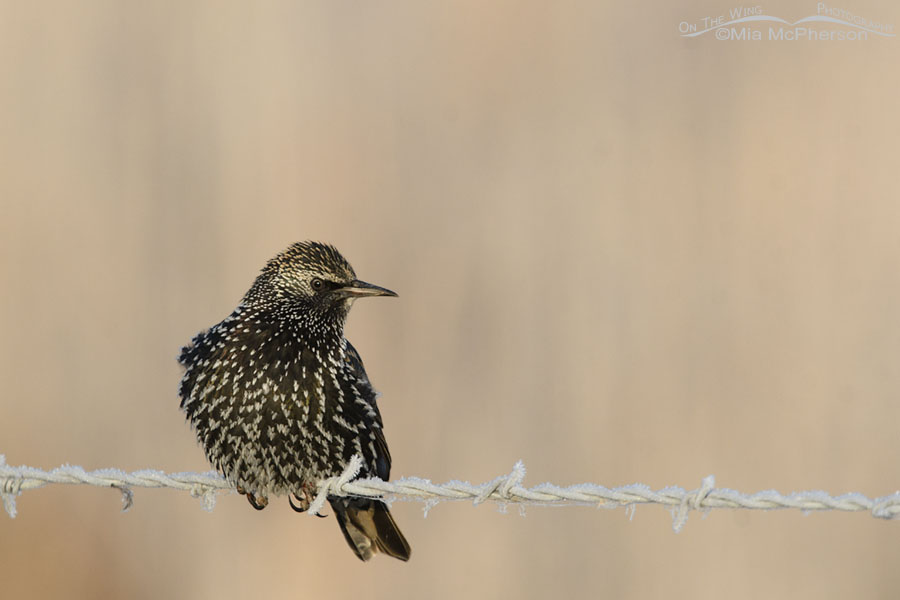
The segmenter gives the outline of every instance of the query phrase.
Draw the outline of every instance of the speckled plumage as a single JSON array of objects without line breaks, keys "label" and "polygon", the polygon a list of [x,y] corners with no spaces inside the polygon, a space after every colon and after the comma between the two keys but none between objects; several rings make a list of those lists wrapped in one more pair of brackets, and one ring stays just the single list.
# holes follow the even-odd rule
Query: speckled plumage
[{"label": "speckled plumage", "polygon": [[[389,479],[391,460],[384,436],[382,420],[376,402],[377,395],[366,374],[360,356],[342,333],[351,302],[359,296],[396,294],[357,280],[352,267],[333,246],[312,242],[296,243],[268,262],[236,310],[222,322],[197,335],[178,358],[186,370],[180,385],[181,403],[211,464],[242,492],[256,508],[264,508],[270,495],[294,494],[302,510],[306,508],[320,480],[340,474],[354,453],[364,458],[361,475]],[[361,559],[368,560],[377,550],[407,561],[410,548],[380,500],[329,498],[347,541]]]}]

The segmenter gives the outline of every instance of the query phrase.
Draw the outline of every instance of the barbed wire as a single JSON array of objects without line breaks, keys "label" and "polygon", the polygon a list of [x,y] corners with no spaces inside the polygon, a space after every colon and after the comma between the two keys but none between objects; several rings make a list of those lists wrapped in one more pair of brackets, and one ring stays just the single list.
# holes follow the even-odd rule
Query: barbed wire
[{"label": "barbed wire", "polygon": [[[704,478],[699,488],[690,491],[680,487],[668,487],[655,491],[645,484],[634,484],[611,488],[589,483],[563,487],[548,483],[529,488],[522,486],[526,469],[520,460],[509,473],[482,484],[454,481],[436,484],[427,479],[409,477],[387,482],[376,478],[356,479],[362,463],[355,455],[342,474],[320,482],[317,496],[310,505],[308,514],[318,514],[329,496],[383,497],[387,501],[423,501],[426,511],[442,501],[471,501],[476,505],[489,501],[501,505],[571,506],[575,505],[608,508],[626,507],[633,511],[639,504],[660,504],[670,509],[673,519],[673,529],[677,532],[682,529],[691,510],[707,511],[720,508],[761,510],[792,509],[808,512],[833,510],[852,512],[870,512],[874,518],[893,519],[900,517],[900,491],[874,499],[855,492],[834,497],[823,491],[803,491],[785,495],[773,490],[746,494],[726,488],[716,488],[714,476]],[[206,510],[213,510],[218,492],[234,492],[234,486],[214,472],[200,473],[167,473],[156,470],[142,470],[129,473],[118,469],[85,470],[79,466],[64,465],[50,471],[24,466],[13,467],[6,464],[4,455],[0,455],[0,493],[5,510],[13,519],[16,515],[16,499],[23,491],[40,488],[49,484],[83,484],[117,489],[122,495],[124,511],[132,506],[134,498],[132,488],[139,487],[176,489],[190,492],[192,496],[200,498]]]}]

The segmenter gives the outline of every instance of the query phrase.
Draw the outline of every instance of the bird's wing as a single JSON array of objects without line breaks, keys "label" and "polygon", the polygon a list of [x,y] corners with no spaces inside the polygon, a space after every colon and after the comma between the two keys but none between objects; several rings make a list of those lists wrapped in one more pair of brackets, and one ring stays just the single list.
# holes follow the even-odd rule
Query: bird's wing
[{"label": "bird's wing", "polygon": [[383,431],[383,421],[376,401],[378,394],[371,384],[367,375],[361,358],[359,354],[349,341],[346,342],[345,362],[350,372],[358,382],[362,398],[366,401],[374,422],[371,428],[374,435],[376,453],[375,462],[375,475],[384,480],[388,480],[390,472],[391,458]]},{"label": "bird's wing", "polygon": [[345,362],[349,368],[351,373],[359,383],[361,387],[360,391],[366,393],[363,393],[364,398],[372,400],[369,403],[373,410],[377,418],[377,424],[382,427],[383,423],[376,401],[378,393],[372,385],[367,375],[361,358],[359,354],[349,341],[346,342]]}]

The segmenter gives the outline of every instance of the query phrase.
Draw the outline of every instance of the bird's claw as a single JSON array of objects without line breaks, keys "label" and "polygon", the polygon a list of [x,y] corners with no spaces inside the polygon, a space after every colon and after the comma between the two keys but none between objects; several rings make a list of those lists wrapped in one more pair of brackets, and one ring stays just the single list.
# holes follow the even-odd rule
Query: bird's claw
[{"label": "bird's claw", "polygon": [[[293,494],[289,496],[289,503],[292,509],[297,512],[300,513],[306,512],[311,504],[312,500],[312,496],[307,489],[302,489],[301,495]],[[316,513],[316,517],[325,518],[327,515]],[[295,498],[299,504],[295,504],[292,498]]]},{"label": "bird's claw", "polygon": [[268,504],[268,498],[264,496],[255,496],[251,493],[246,493],[246,497],[253,508],[257,510],[263,510]]},{"label": "bird's claw", "polygon": [[309,509],[309,503],[303,501],[298,498],[298,502],[300,502],[300,505],[295,504],[293,499],[297,496],[293,494],[289,496],[289,503],[292,509],[298,513],[302,513]]}]

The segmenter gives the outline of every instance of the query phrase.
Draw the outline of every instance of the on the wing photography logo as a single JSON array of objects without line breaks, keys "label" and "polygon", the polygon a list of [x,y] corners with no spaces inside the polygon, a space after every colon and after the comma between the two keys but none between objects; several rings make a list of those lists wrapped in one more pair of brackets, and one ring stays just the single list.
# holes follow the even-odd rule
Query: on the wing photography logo
[{"label": "on the wing photography logo", "polygon": [[762,41],[841,42],[866,41],[871,39],[895,37],[894,25],[882,22],[824,2],[817,2],[814,14],[792,21],[768,14],[761,6],[740,6],[732,8],[725,14],[704,16],[694,21],[682,21],[677,25],[682,37],[693,38],[707,36],[722,41]]}]

